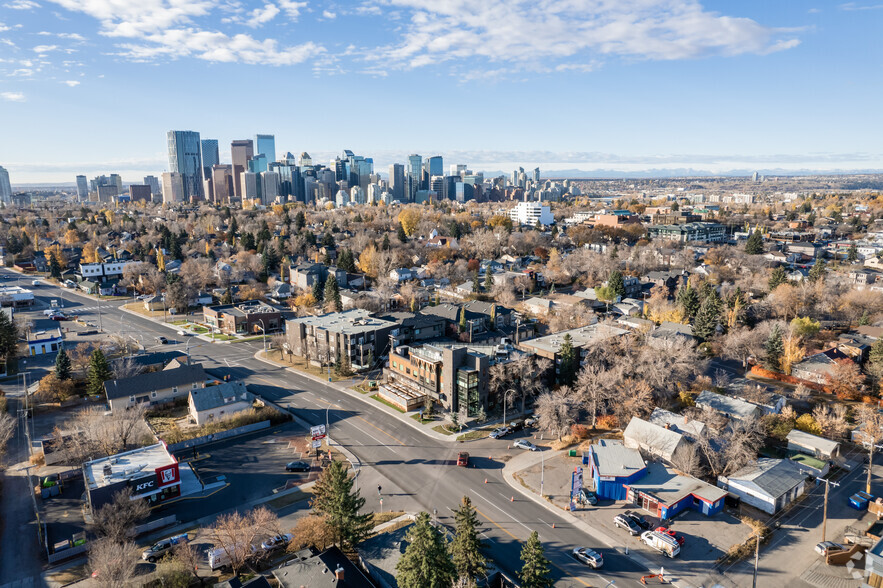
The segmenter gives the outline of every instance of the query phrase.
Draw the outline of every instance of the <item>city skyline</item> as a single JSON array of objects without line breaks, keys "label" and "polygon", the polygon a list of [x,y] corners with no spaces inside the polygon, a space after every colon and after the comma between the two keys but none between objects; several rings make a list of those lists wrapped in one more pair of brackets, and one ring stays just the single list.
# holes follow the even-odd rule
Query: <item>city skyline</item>
[{"label": "city skyline", "polygon": [[[463,161],[478,170],[525,168],[633,171],[683,169],[722,173],[732,170],[850,171],[883,169],[879,117],[872,116],[881,89],[880,52],[870,45],[882,7],[871,2],[825,3],[785,6],[751,0],[734,7],[721,2],[682,0],[601,4],[594,2],[554,3],[541,9],[520,0],[489,2],[477,7],[459,0],[437,5],[419,0],[324,5],[286,0],[256,3],[237,2],[218,7],[202,1],[177,9],[165,2],[128,10],[97,2],[8,0],[0,20],[0,127],[15,140],[0,145],[0,162],[10,173],[12,183],[72,182],[76,174],[119,173],[128,181],[170,170],[161,135],[170,128],[191,129],[224,145],[262,133],[274,134],[276,154],[306,151],[322,162],[346,148],[373,158],[380,171],[414,153],[441,154],[448,161]],[[254,109],[253,92],[265,83],[275,90]],[[46,161],[46,134],[60,147]],[[231,162],[221,148],[221,163]]]}]

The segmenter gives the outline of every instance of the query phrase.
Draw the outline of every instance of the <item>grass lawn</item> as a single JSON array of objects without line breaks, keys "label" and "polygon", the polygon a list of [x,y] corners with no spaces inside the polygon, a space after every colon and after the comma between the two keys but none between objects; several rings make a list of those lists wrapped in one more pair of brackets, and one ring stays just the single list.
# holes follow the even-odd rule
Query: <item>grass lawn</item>
[{"label": "grass lawn", "polygon": [[[284,367],[290,367],[323,379],[327,381],[329,374],[327,368],[319,368],[307,362],[304,358],[289,355],[283,360],[281,354],[278,350],[272,350],[265,356],[270,360]],[[331,371],[331,381],[334,382],[346,380],[350,378],[340,376]]]},{"label": "grass lawn", "polygon": [[457,441],[468,441],[486,438],[490,435],[491,429],[478,429],[466,433],[457,437]]},{"label": "grass lawn", "polygon": [[207,328],[197,325],[190,327],[190,330],[198,334],[201,334],[209,332],[209,328],[208,330]]},{"label": "grass lawn", "polygon": [[397,406],[381,398],[379,394],[375,394],[370,397],[376,400],[381,403],[386,405],[403,414],[406,412]]},{"label": "grass lawn", "polygon": [[310,491],[298,490],[266,502],[265,504],[273,510],[278,510],[285,507],[308,499],[313,495]]},{"label": "grass lawn", "polygon": [[262,334],[257,336],[245,337],[236,339],[237,342],[247,342],[260,340],[264,339],[263,338]]},{"label": "grass lawn", "polygon": [[216,334],[211,337],[215,340],[224,341],[228,341],[233,340],[237,339],[235,338],[237,337],[224,334]]},{"label": "grass lawn", "polygon": [[410,415],[410,417],[421,424],[425,424],[439,420],[435,417],[421,418],[419,412]]},{"label": "grass lawn", "polygon": [[439,432],[446,435],[453,435],[454,433],[446,428],[445,425],[436,425],[433,429],[434,431]]}]

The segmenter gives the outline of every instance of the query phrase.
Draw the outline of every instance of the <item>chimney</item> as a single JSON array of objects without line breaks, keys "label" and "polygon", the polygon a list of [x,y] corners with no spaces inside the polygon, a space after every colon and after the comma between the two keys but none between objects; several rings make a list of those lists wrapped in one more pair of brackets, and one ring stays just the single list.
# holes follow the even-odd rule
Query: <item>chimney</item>
[{"label": "chimney", "polygon": [[340,565],[338,563],[338,566],[335,571],[335,579],[339,581],[343,581],[344,579],[344,568]]},{"label": "chimney", "polygon": [[671,425],[670,423],[666,423],[665,425],[665,429],[671,429]]},{"label": "chimney", "polygon": [[687,424],[689,421],[689,417],[685,415],[683,420],[684,424]]}]

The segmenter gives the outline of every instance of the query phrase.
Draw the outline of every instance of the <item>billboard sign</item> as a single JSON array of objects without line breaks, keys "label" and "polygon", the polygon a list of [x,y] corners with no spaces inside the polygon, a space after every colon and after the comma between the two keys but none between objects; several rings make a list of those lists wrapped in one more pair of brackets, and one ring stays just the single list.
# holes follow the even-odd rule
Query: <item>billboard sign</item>
[{"label": "billboard sign", "polygon": [[311,436],[313,441],[324,438],[326,435],[326,429],[324,423],[316,426],[311,427]]}]

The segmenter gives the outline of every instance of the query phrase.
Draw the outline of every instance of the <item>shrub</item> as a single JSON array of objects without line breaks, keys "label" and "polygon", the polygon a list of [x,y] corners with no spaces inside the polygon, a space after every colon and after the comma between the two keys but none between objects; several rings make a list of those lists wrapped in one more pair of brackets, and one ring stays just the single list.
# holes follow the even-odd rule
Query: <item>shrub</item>
[{"label": "shrub", "polygon": [[603,415],[597,418],[596,424],[596,428],[603,429],[613,429],[619,426],[618,420],[615,415]]},{"label": "shrub", "polygon": [[695,406],[695,402],[693,394],[688,391],[682,390],[678,396],[679,400],[684,407],[690,407]]},{"label": "shrub", "polygon": [[572,424],[571,427],[571,435],[577,438],[577,440],[581,441],[589,437],[589,429],[585,425],[579,424]]},{"label": "shrub", "polygon": [[575,443],[578,440],[572,435],[566,435],[560,439],[552,442],[551,446],[553,450],[558,450],[563,449]]},{"label": "shrub", "polygon": [[45,465],[45,458],[44,454],[41,450],[40,452],[36,452],[30,456],[29,461],[32,465],[39,467]]},{"label": "shrub", "polygon": [[220,420],[208,423],[201,426],[185,430],[178,428],[177,424],[173,424],[162,436],[164,441],[171,444],[225,431],[244,426],[268,420],[274,425],[287,421],[290,416],[270,407],[266,406],[258,409],[253,408]]}]

